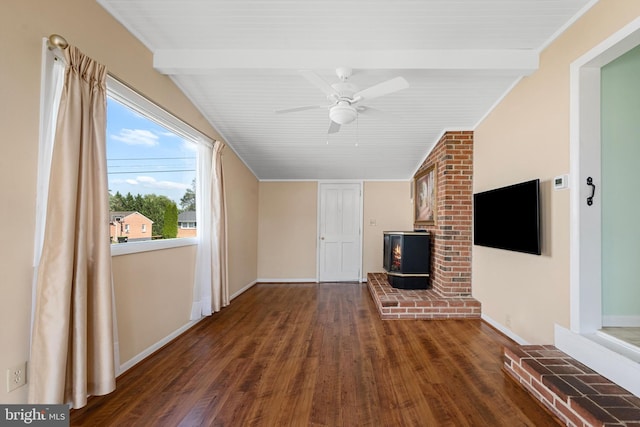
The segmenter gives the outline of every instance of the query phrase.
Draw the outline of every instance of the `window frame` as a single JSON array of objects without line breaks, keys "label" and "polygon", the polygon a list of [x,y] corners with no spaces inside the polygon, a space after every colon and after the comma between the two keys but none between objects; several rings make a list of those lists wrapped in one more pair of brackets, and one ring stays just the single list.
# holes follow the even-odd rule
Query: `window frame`
[{"label": "window frame", "polygon": [[[107,75],[107,95],[117,101],[176,134],[197,144],[203,144],[213,148],[213,141],[205,135],[156,104],[113,76]],[[199,240],[197,236],[180,238],[145,241],[128,242],[124,244],[111,244],[111,255],[115,256],[196,245]],[[196,187],[199,187],[198,173],[196,169]],[[196,210],[199,204],[196,199]]]}]

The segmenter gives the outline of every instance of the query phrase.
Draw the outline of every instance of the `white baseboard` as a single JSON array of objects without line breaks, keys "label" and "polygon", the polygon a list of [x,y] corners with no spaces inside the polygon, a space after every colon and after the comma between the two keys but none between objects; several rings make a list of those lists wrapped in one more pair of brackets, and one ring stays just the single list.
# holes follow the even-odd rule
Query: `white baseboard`
[{"label": "white baseboard", "polygon": [[[168,343],[192,327],[207,316],[203,316],[196,320],[191,321],[154,344],[144,350],[131,359],[120,365],[117,374],[118,376],[125,372],[132,367],[143,360]],[[253,281],[248,284],[230,296],[231,301],[255,285],[257,281]],[[200,303],[195,303],[192,309],[192,315],[195,313],[200,313]],[[119,343],[116,343],[117,349],[116,355],[119,355]]]},{"label": "white baseboard", "polygon": [[640,327],[640,315],[629,315],[625,316],[615,315],[603,315],[602,324],[603,322],[603,327]]},{"label": "white baseboard", "polygon": [[516,334],[505,326],[499,323],[488,316],[486,314],[482,313],[480,318],[502,333],[520,345],[528,345],[529,343],[525,340]]},{"label": "white baseboard", "polygon": [[120,353],[119,346],[119,342],[117,341],[115,342],[114,343],[114,363],[116,371],[115,373],[117,378],[122,372],[121,369],[122,368],[120,364],[120,356],[119,358]]},{"label": "white baseboard", "polygon": [[232,300],[234,299],[252,287],[258,282],[256,281],[252,281],[254,282],[251,282],[242,288],[231,295],[230,296],[230,300]]},{"label": "white baseboard", "polygon": [[260,278],[255,281],[261,283],[318,283],[317,278]]},{"label": "white baseboard", "polygon": [[119,366],[118,376],[125,372],[132,367],[143,360],[168,343],[192,327],[205,317],[198,320],[191,321],[154,344],[150,346],[137,355]]}]

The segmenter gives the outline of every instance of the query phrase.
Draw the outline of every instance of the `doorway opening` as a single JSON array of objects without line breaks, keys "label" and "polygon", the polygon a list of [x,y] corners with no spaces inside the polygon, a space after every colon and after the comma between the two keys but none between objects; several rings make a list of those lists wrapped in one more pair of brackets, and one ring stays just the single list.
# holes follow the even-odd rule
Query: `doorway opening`
[{"label": "doorway opening", "polygon": [[613,337],[607,329],[603,307],[603,246],[603,221],[608,219],[603,216],[602,193],[593,198],[593,203],[587,204],[587,198],[593,195],[594,187],[587,182],[594,183],[599,192],[602,188],[603,178],[602,155],[602,68],[631,50],[640,45],[640,18],[638,18],[572,63],[570,72],[571,90],[570,110],[571,204],[570,208],[571,226],[570,261],[570,331],[557,326],[555,336],[556,346],[600,373],[636,394],[640,394],[640,348],[626,341]]}]

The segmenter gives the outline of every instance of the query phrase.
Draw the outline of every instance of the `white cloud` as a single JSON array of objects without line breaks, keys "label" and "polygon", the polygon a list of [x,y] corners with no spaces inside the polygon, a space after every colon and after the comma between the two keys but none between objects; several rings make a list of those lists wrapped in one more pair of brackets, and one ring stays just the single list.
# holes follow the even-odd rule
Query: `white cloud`
[{"label": "white cloud", "polygon": [[148,130],[140,129],[127,129],[125,128],[120,130],[120,133],[117,135],[111,135],[112,139],[123,142],[129,145],[139,145],[154,146],[159,143],[159,136]]},{"label": "white cloud", "polygon": [[159,181],[152,177],[148,176],[138,176],[134,179],[129,179],[125,180],[130,184],[135,185],[141,185],[142,187],[169,190],[186,190],[191,185],[178,182],[170,181]]}]

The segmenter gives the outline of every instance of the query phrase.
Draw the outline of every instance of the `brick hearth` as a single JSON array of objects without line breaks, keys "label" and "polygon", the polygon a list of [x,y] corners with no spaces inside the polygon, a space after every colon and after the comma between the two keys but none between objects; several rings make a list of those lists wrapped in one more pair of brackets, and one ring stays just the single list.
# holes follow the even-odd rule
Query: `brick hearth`
[{"label": "brick hearth", "polygon": [[615,426],[640,427],[640,399],[551,345],[527,345],[504,349],[504,370],[533,396],[558,417],[568,426]]},{"label": "brick hearth", "polygon": [[367,273],[367,285],[375,304],[382,319],[442,319],[465,318],[479,318],[481,314],[481,307],[480,302],[470,297],[451,297],[441,296],[434,289],[418,290],[409,290],[393,288],[388,282],[385,273]]}]

